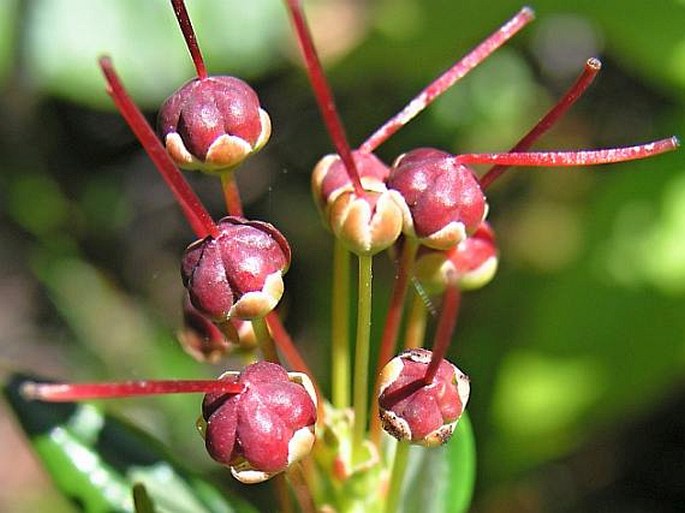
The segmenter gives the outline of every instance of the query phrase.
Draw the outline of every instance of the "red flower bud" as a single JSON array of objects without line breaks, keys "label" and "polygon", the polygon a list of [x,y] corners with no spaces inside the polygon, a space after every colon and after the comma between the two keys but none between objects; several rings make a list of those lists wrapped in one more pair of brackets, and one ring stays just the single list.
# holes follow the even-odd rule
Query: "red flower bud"
[{"label": "red flower bud", "polygon": [[170,96],[161,107],[158,118],[158,131],[172,159],[182,168],[203,170],[209,172],[222,172],[236,167],[249,155],[259,150],[269,139],[271,128],[269,116],[260,106],[258,97],[252,88],[241,80],[227,75],[190,80]]},{"label": "red flower bud", "polygon": [[[337,198],[344,192],[354,191],[354,188],[348,173],[340,157],[336,154],[330,154],[323,157],[316,165],[312,175],[312,190],[315,202],[320,211],[324,213]],[[373,154],[354,151],[353,156],[363,188],[368,191],[383,192],[387,189],[385,184],[390,172],[390,168]]]},{"label": "red flower bud", "polygon": [[493,230],[489,224],[484,221],[473,234],[450,249],[442,251],[424,248],[420,251],[414,266],[414,274],[428,294],[439,294],[443,292],[446,286],[456,284],[463,290],[472,290],[482,287],[491,281],[497,269],[498,261],[497,247]]},{"label": "red flower bud", "polygon": [[431,352],[424,349],[412,349],[401,354],[390,361],[381,371],[379,391],[379,410],[383,428],[395,438],[426,446],[435,446],[445,443],[451,436],[468,400],[470,389],[468,377],[452,364],[443,359],[432,381],[426,385],[424,378],[431,359]]},{"label": "red flower bud", "polygon": [[388,191],[385,182],[389,174],[389,168],[374,155],[355,151],[353,157],[365,195],[360,197],[354,187],[342,160],[338,155],[331,154],[324,157],[317,163],[312,176],[312,190],[315,202],[326,226],[353,252],[360,255],[374,254],[392,245],[400,235],[402,226],[402,215],[395,192]]},{"label": "red flower bud", "polygon": [[471,169],[462,164],[458,164],[450,154],[435,149],[421,148],[407,153],[399,157],[393,165],[388,180],[388,187],[399,192],[403,199],[404,231],[406,235],[418,238],[422,244],[437,249],[447,249],[454,246],[476,230],[485,217],[487,210],[486,201],[477,179]]},{"label": "red flower bud", "polygon": [[289,267],[291,255],[287,241],[270,223],[251,221],[236,217],[225,217],[217,225],[220,234],[215,238],[209,236],[190,245],[184,253],[181,270],[184,285],[187,289],[193,306],[216,323],[223,323],[233,317],[247,320],[262,317],[275,308],[282,295],[284,287],[282,277]]},{"label": "red flower bud", "polygon": [[241,373],[227,372],[218,379],[231,380],[245,386],[244,390],[237,394],[206,394],[203,403],[203,418],[207,425],[203,427],[206,447],[211,457],[220,463],[229,466],[234,477],[242,482],[249,483],[261,482],[284,470],[308,454],[314,442],[314,427],[316,420],[316,395],[308,377],[300,373],[288,373],[279,365],[266,362],[259,362],[246,367]]},{"label": "red flower bud", "polygon": [[178,334],[179,342],[184,350],[197,361],[215,363],[230,351],[232,345],[237,344],[237,333],[233,330],[233,337],[226,337],[222,331],[211,321],[197,310],[192,304],[186,293],[183,304],[183,315],[184,327]]}]

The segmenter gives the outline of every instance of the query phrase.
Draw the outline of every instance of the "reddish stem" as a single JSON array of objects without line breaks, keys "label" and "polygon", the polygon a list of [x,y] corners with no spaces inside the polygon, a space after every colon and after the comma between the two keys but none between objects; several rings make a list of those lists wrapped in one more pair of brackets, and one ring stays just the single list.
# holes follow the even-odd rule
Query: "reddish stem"
[{"label": "reddish stem", "polygon": [[120,113],[138,139],[171,190],[182,209],[191,227],[200,239],[208,235],[215,236],[219,233],[216,225],[177,167],[176,167],[142,113],[133,102],[127,93],[114,69],[110,57],[101,57],[99,62],[108,84],[108,91]]},{"label": "reddish stem", "polygon": [[373,151],[422,111],[431,103],[517,33],[535,17],[532,9],[524,6],[516,15],[459,61],[441,75],[424,89],[396,115],[379,128],[360,146],[359,150],[368,153]]},{"label": "reddish stem", "polygon": [[190,18],[185,5],[184,0],[170,0],[176,17],[195,67],[198,78],[202,80],[207,78],[207,73],[205,65]]},{"label": "reddish stem", "polygon": [[282,323],[276,311],[272,311],[267,314],[265,319],[274,341],[278,349],[282,352],[290,366],[295,370],[308,375],[312,381],[319,397],[321,397],[318,385],[311,370],[306,363],[300,354]]},{"label": "reddish stem", "polygon": [[321,390],[315,377],[295,346],[287,331],[283,325],[276,311],[271,311],[266,315],[265,320],[277,348],[282,352],[290,366],[297,371],[306,374],[310,379],[314,388],[317,398],[317,426],[323,426],[324,418],[324,402]]},{"label": "reddish stem", "polygon": [[324,122],[338,154],[342,160],[358,197],[365,197],[365,193],[361,183],[359,175],[345,131],[344,127],[337,111],[334,99],[329,85],[324,74],[321,64],[314,46],[312,37],[304,17],[303,11],[299,0],[285,0],[290,15],[305,62],[308,75]]},{"label": "reddish stem", "polygon": [[440,315],[437,326],[432,349],[432,356],[422,383],[426,385],[430,384],[435,376],[441,362],[445,356],[453,335],[456,324],[460,306],[461,292],[457,285],[449,285],[443,294],[443,298]]},{"label": "reddish stem", "polygon": [[621,162],[642,159],[674,150],[680,145],[676,136],[644,144],[627,147],[597,150],[556,151],[546,152],[527,152],[467,154],[453,156],[457,164],[493,164],[509,166],[529,166],[548,167],[585,166]]},{"label": "reddish stem", "polygon": [[[388,309],[381,339],[375,374],[376,380],[373,390],[378,391],[380,383],[380,374],[384,365],[391,359],[395,351],[397,339],[410,277],[418,244],[411,240],[405,239]],[[370,431],[372,438],[377,444],[380,440],[381,426],[378,414],[378,401],[373,401],[370,419]]]},{"label": "reddish stem", "polygon": [[54,402],[69,402],[96,399],[120,398],[138,396],[180,393],[220,393],[237,394],[243,391],[244,385],[226,380],[144,380],[107,383],[82,383],[78,384],[64,383],[41,383],[27,382],[22,387],[21,392],[26,399]]},{"label": "reddish stem", "polygon": [[235,176],[233,172],[226,172],[221,175],[221,181],[224,198],[228,214],[232,216],[243,217],[243,210],[239,190],[235,180]]},{"label": "reddish stem", "polygon": [[[536,140],[556,123],[582,95],[594,80],[601,68],[601,62],[595,58],[590,58],[586,63],[583,71],[574,84],[569,88],[565,94],[539,122],[509,151],[512,152],[521,152],[529,149]],[[496,165],[487,172],[480,180],[481,188],[485,190],[510,167],[503,165]]]}]

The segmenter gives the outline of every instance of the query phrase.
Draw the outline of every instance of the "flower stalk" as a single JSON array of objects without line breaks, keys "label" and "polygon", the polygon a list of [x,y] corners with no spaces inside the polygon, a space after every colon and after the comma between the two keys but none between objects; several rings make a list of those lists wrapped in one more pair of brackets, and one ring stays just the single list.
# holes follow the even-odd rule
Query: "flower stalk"
[{"label": "flower stalk", "polygon": [[350,314],[350,253],[345,247],[340,240],[336,238],[333,244],[333,268],[331,334],[332,394],[332,403],[337,408],[347,408],[350,404],[350,380],[351,376],[349,320]]},{"label": "flower stalk", "polygon": [[372,305],[372,257],[367,255],[360,255],[359,258],[357,324],[355,348],[353,395],[354,423],[352,441],[352,464],[358,463],[363,453],[363,447],[366,436],[368,411],[369,356],[370,352],[370,336]]}]

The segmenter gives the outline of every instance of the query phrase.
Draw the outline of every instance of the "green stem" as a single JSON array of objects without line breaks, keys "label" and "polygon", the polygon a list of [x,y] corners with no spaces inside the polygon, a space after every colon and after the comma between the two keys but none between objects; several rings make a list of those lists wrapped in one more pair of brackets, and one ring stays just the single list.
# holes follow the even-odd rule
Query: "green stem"
[{"label": "green stem", "polygon": [[256,338],[265,360],[274,363],[281,363],[277,353],[275,345],[271,336],[264,318],[258,318],[251,321]]},{"label": "green stem", "polygon": [[303,513],[316,513],[316,506],[314,502],[310,486],[309,486],[305,477],[302,465],[295,465],[288,470],[286,474],[289,479],[292,490],[298,503],[300,512]]},{"label": "green stem", "polygon": [[274,476],[273,481],[275,486],[275,490],[281,513],[294,513],[294,509],[292,504],[285,473],[282,473]]},{"label": "green stem", "polygon": [[354,374],[354,393],[353,397],[354,419],[352,458],[353,465],[359,461],[363,452],[368,412],[368,396],[370,336],[372,301],[372,263],[373,257],[369,255],[359,255],[359,264],[358,308],[357,317],[357,329],[355,351]]},{"label": "green stem", "polygon": [[333,261],[332,310],[332,331],[331,335],[332,345],[332,397],[333,405],[337,408],[344,408],[349,406],[350,400],[350,363],[349,340],[350,259],[349,252],[339,240],[335,237]]},{"label": "green stem", "polygon": [[388,492],[385,513],[394,513],[397,511],[400,499],[401,489],[407,466],[410,444],[405,441],[398,441],[396,449]]}]

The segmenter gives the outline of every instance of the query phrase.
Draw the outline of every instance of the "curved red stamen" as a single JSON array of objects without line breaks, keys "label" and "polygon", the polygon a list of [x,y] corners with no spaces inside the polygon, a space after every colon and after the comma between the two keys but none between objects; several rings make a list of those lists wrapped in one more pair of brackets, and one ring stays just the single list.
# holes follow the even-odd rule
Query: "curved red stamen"
[{"label": "curved red stamen", "polygon": [[26,382],[21,389],[22,394],[26,399],[53,402],[70,402],[97,399],[120,398],[137,396],[182,393],[219,393],[236,394],[243,391],[244,385],[227,380],[142,380],[107,383],[44,383]]},{"label": "curved red stamen", "polygon": [[191,227],[201,239],[208,235],[215,236],[219,233],[213,220],[176,166],[171,159],[152,128],[127,93],[114,69],[110,57],[102,57],[98,61],[108,83],[108,91],[120,113],[136,136],[171,190],[182,209]]},{"label": "curved red stamen", "polygon": [[205,65],[193,27],[185,5],[184,0],[170,0],[176,17],[195,67],[197,75],[200,80],[207,78],[207,73]]}]

